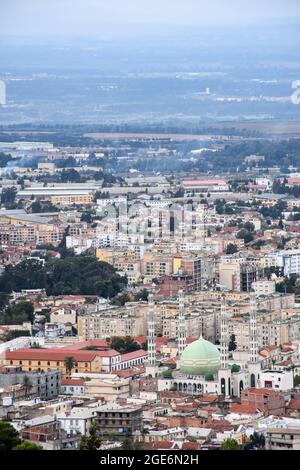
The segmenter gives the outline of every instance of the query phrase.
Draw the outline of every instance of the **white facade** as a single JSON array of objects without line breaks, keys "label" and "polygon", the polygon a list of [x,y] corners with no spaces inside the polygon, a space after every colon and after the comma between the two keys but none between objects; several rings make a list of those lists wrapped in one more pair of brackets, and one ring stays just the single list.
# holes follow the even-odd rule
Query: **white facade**
[{"label": "white facade", "polygon": [[300,274],[300,250],[298,249],[296,250],[287,250],[281,253],[283,260],[284,274],[285,276],[289,276],[292,274]]},{"label": "white facade", "polygon": [[61,413],[57,415],[57,419],[61,424],[61,428],[65,430],[67,433],[72,435],[80,433],[82,435],[89,434],[89,430],[93,421],[93,420],[97,413],[91,409],[85,408],[77,408],[79,409],[74,408],[70,413]]},{"label": "white facade", "polygon": [[293,389],[293,373],[292,371],[262,370],[260,376],[260,384],[261,388],[271,388],[275,390],[283,391],[287,391]]},{"label": "white facade", "polygon": [[6,105],[6,86],[4,81],[0,80],[0,105]]}]

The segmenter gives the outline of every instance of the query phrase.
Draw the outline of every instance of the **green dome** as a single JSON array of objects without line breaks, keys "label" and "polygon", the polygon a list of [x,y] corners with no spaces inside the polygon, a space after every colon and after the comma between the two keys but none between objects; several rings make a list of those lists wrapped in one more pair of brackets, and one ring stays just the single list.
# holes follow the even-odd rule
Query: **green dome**
[{"label": "green dome", "polygon": [[180,369],[182,373],[189,375],[200,375],[215,374],[219,370],[221,366],[220,361],[220,353],[217,347],[210,342],[202,338],[201,338],[188,345],[185,349],[182,354],[180,362]]}]

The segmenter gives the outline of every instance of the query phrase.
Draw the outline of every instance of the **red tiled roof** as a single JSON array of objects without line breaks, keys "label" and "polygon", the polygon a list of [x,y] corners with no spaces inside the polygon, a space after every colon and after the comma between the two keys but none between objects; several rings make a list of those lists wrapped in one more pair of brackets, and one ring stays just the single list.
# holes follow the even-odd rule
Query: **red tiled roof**
[{"label": "red tiled roof", "polygon": [[152,449],[158,450],[161,449],[170,449],[172,448],[174,444],[173,441],[156,441],[151,443],[152,445]]},{"label": "red tiled roof", "polygon": [[218,396],[212,395],[202,395],[204,396],[197,397],[197,401],[204,402],[209,402],[209,403],[213,402],[218,401]]},{"label": "red tiled roof", "polygon": [[289,185],[290,184],[300,184],[300,177],[292,177],[287,179]]},{"label": "red tiled roof", "polygon": [[143,366],[132,368],[119,370],[112,372],[115,374],[121,377],[127,378],[143,374],[145,372],[145,368]]},{"label": "red tiled roof", "polygon": [[124,362],[130,360],[137,359],[143,357],[147,357],[148,355],[147,351],[146,351],[142,349],[139,350],[124,354],[121,355],[121,361]]},{"label": "red tiled roof", "polygon": [[244,391],[251,393],[253,393],[261,395],[271,395],[279,392],[274,391],[273,389],[267,388],[257,388],[251,387],[249,388]]},{"label": "red tiled roof", "polygon": [[108,347],[108,343],[104,340],[90,340],[86,341],[82,341],[74,343],[70,345],[65,346],[59,349],[70,350],[81,350],[86,347],[91,346],[102,348]]},{"label": "red tiled roof", "polygon": [[232,404],[230,407],[230,412],[244,414],[248,414],[252,415],[257,413],[257,409],[255,406],[238,404]]},{"label": "red tiled roof", "polygon": [[[156,340],[156,350],[160,350],[158,349],[163,345],[164,345],[168,344],[169,340],[169,338],[165,337],[157,337]],[[137,342],[140,346],[147,342],[147,337],[145,336],[138,336],[133,338],[135,342]]]},{"label": "red tiled roof", "polygon": [[288,406],[288,409],[300,411],[300,398],[292,398]]},{"label": "red tiled roof", "polygon": [[198,186],[207,185],[224,185],[227,183],[223,180],[219,179],[214,179],[216,180],[184,180],[182,181],[182,185],[200,185]]},{"label": "red tiled roof", "polygon": [[96,356],[105,357],[110,357],[120,355],[117,351],[113,350],[103,351],[94,351],[82,350],[78,351],[76,350],[72,351],[64,349],[64,350],[56,348],[42,349],[23,348],[15,351],[9,351],[2,353],[0,357],[4,359],[19,360],[44,360],[48,361],[53,360],[61,361],[68,357],[72,356],[75,361],[92,361]]},{"label": "red tiled roof", "polygon": [[170,357],[172,358],[161,359],[161,362],[164,364],[176,364],[177,362],[175,357]]},{"label": "red tiled roof", "polygon": [[181,449],[184,450],[198,450],[198,448],[199,444],[196,442],[184,442]]},{"label": "red tiled roof", "polygon": [[85,383],[84,380],[80,379],[70,379],[66,378],[61,380],[61,385],[64,386],[68,385],[71,386],[84,386]]}]

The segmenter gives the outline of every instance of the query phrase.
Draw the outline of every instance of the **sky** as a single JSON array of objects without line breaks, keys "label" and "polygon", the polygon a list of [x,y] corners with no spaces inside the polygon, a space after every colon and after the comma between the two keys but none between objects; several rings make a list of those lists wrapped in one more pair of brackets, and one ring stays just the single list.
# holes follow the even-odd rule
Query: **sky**
[{"label": "sky", "polygon": [[100,36],[104,33],[117,34],[127,32],[141,31],[144,26],[148,29],[152,27],[163,29],[163,26],[194,26],[215,25],[219,26],[244,25],[260,23],[273,24],[277,21],[295,21],[300,20],[300,0],[294,0],[0,0],[0,36],[76,36]]}]

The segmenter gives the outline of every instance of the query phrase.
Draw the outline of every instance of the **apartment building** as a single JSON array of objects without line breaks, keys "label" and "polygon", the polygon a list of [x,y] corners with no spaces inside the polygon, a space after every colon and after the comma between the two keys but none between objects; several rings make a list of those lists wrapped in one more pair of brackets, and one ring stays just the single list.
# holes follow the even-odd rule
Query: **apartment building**
[{"label": "apartment building", "polygon": [[20,366],[5,366],[0,369],[0,388],[3,388],[20,384],[25,388],[25,399],[32,396],[37,396],[41,398],[41,400],[49,400],[58,396],[61,391],[61,375],[60,371],[55,371],[55,370],[43,372],[35,372],[37,371],[26,372],[22,371]]},{"label": "apartment building", "polygon": [[267,430],[266,435],[266,450],[300,450],[300,428],[296,428],[288,427],[284,428],[280,427],[281,428],[271,428]]},{"label": "apartment building", "polygon": [[222,286],[226,287],[230,290],[249,292],[251,289],[252,283],[258,281],[260,276],[259,265],[259,260],[254,258],[250,259],[242,257],[225,256],[221,258],[219,265],[219,282]]},{"label": "apartment building", "polygon": [[268,296],[274,293],[275,293],[275,288],[276,286],[275,281],[269,280],[260,280],[252,283],[252,288],[257,296]]},{"label": "apartment building", "polygon": [[104,339],[116,336],[124,337],[129,336],[133,337],[138,336],[143,336],[147,334],[146,316],[147,314],[147,304],[140,303],[132,307],[118,308],[118,307],[102,311],[89,314],[81,315],[78,318],[78,335],[80,340]]},{"label": "apartment building", "polygon": [[54,224],[31,224],[27,225],[13,224],[0,224],[0,245],[6,245],[33,244],[33,245],[52,244],[60,242],[64,235],[65,231],[65,227]]},{"label": "apartment building", "polygon": [[101,431],[101,437],[107,438],[113,433],[118,440],[123,440],[128,434],[132,434],[136,431],[140,431],[142,424],[142,408],[138,406],[121,405],[119,404],[110,402],[97,408],[97,414],[96,419],[98,426]]}]

